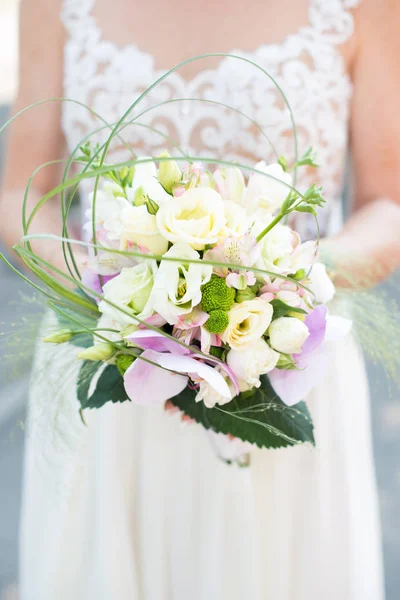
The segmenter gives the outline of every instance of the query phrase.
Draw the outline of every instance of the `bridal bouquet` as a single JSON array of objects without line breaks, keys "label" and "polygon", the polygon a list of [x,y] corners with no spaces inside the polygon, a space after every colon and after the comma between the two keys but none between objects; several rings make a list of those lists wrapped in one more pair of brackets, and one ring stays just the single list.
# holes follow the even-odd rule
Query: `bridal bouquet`
[{"label": "bridal bouquet", "polygon": [[[215,435],[268,449],[315,441],[312,420],[303,399],[323,378],[330,361],[330,342],[348,333],[352,321],[330,315],[326,306],[336,291],[324,265],[318,261],[318,239],[302,243],[299,233],[290,227],[292,213],[306,213],[318,222],[318,211],[324,204],[321,188],[315,184],[301,191],[296,188],[297,169],[316,166],[311,150],[298,157],[295,122],[284,94],[276,83],[292,118],[295,158],[290,167],[283,157],[268,165],[263,161],[253,167],[207,157],[171,156],[166,151],[157,157],[137,157],[123,138],[124,128],[137,122],[128,118],[148,92],[183,63],[158,79],[132,105],[116,125],[105,124],[99,131],[112,130],[104,144],[90,144],[90,134],[78,145],[67,162],[62,182],[40,200],[28,216],[27,203],[32,177],[25,194],[22,217],[24,236],[14,250],[36,277],[34,281],[7,264],[45,297],[47,304],[57,315],[61,328],[45,338],[46,342],[73,344],[80,348],[77,357],[81,362],[76,388],[83,422],[86,409],[100,409],[105,403],[130,401],[147,407],[168,402]],[[71,238],[68,228],[68,218],[74,197],[82,181],[91,186],[86,241]],[[61,196],[62,231],[59,236],[29,233],[32,222],[42,206],[57,195]],[[35,253],[31,242],[39,238],[59,241],[65,257],[65,271]],[[107,161],[110,144],[115,141],[125,146],[132,158],[123,162]],[[89,252],[83,272],[75,259],[74,248],[84,246]],[[81,165],[79,174],[71,176],[70,169],[75,164]],[[248,62],[272,79],[268,73],[247,59],[231,57]]]},{"label": "bridal bouquet", "polygon": [[[78,383],[78,396],[82,409],[99,408],[107,402],[131,401],[146,407],[168,401],[206,428],[268,449],[314,441],[312,420],[302,399],[320,380],[329,361],[328,339],[338,334],[340,318],[329,316],[325,303],[334,295],[334,287],[318,257],[317,241],[301,242],[299,235],[284,223],[293,211],[310,213],[317,217],[316,207],[324,205],[320,187],[312,186],[302,194],[295,190],[284,160],[268,166],[261,161],[247,180],[239,167],[218,167],[212,172],[197,162],[182,167],[166,153],[157,158],[137,158],[132,166],[103,168],[102,181],[92,193],[86,228],[90,236],[90,254],[80,287],[84,301],[98,312],[98,318],[82,318],[53,303],[65,327],[44,340],[57,343],[70,342],[87,347],[77,354],[82,361]],[[92,161],[92,150],[89,145],[82,147],[81,161]],[[309,151],[301,164],[309,164],[313,159]]]}]

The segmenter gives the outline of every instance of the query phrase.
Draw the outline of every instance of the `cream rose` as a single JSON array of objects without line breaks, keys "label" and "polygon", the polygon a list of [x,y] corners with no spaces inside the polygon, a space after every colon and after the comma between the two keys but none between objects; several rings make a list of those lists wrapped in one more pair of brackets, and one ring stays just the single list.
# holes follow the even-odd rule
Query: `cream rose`
[{"label": "cream rose", "polygon": [[174,243],[179,242],[185,242],[197,250],[203,250],[207,244],[215,244],[218,240],[219,233],[225,224],[224,205],[222,198],[216,191],[210,188],[196,188],[187,190],[182,196],[173,198],[161,206],[157,213],[156,217],[159,230],[165,239]]},{"label": "cream rose", "polygon": [[326,267],[323,263],[315,263],[309,275],[310,283],[308,286],[314,294],[318,303],[325,304],[332,300],[335,294],[335,287],[332,281],[327,274]]},{"label": "cream rose", "polygon": [[150,215],[145,205],[140,206],[128,206],[122,211],[121,218],[122,225],[121,244],[121,248],[126,248],[129,241],[146,248],[151,252],[157,255],[164,254],[168,248],[168,242],[160,233],[157,225],[157,221],[155,215]]},{"label": "cream rose", "polygon": [[[186,243],[179,243],[172,246],[165,256],[182,259],[180,263],[166,260],[162,260],[155,279],[152,295],[152,307],[170,324],[175,324],[181,315],[190,313],[194,307],[201,302],[201,286],[210,280],[213,266],[201,264],[199,253],[194,250]],[[199,263],[185,263],[185,259],[199,260]]]},{"label": "cream rose", "polygon": [[249,207],[249,212],[254,212],[259,208],[271,214],[279,210],[283,202],[286,198],[291,189],[287,186],[292,186],[292,176],[284,171],[282,167],[278,163],[267,166],[264,160],[255,165],[256,169],[266,174],[264,175],[254,173],[250,175],[245,200],[245,205]]},{"label": "cream rose", "polygon": [[[259,242],[259,255],[256,262],[256,267],[274,273],[282,273],[280,274],[290,273],[292,268],[292,256],[297,240],[296,234],[288,227],[277,223]],[[257,235],[268,225],[268,221],[261,223],[256,223],[252,230],[252,235]],[[257,273],[259,279],[268,279],[268,274]]]},{"label": "cream rose", "polygon": [[269,372],[275,368],[280,356],[280,354],[272,349],[261,337],[243,351],[230,350],[227,355],[227,363],[234,373],[238,380],[239,387],[241,392],[260,386],[260,376]]},{"label": "cream rose", "polygon": [[229,237],[242,238],[247,232],[249,228],[249,219],[245,209],[241,206],[231,201],[224,201],[224,211],[226,222],[220,233],[219,238],[222,240]]},{"label": "cream rose", "polygon": [[272,322],[269,328],[270,343],[272,347],[279,352],[286,354],[295,354],[300,352],[304,343],[310,334],[308,328],[300,319],[292,317],[281,317]]},{"label": "cream rose", "polygon": [[[108,240],[119,240],[121,236],[123,228],[121,219],[121,215],[124,209],[130,206],[128,201],[124,198],[114,195],[113,190],[118,186],[109,185],[105,185],[103,189],[99,189],[96,194],[95,205],[95,224],[103,227],[107,234]],[[86,210],[86,216],[88,220],[85,229],[91,237],[92,233],[92,212],[94,200],[94,192],[89,194],[90,209]]]},{"label": "cream rose", "polygon": [[214,173],[214,180],[216,184],[218,193],[219,192],[224,199],[238,204],[243,204],[244,193],[245,189],[245,180],[242,171],[237,167],[224,167],[217,169]]},{"label": "cream rose", "polygon": [[[157,268],[153,260],[151,264],[143,262],[131,268],[123,268],[119,275],[105,284],[103,288],[104,298],[99,305],[99,310],[104,314],[123,326],[138,322],[134,315],[142,320],[150,316],[154,312],[149,301],[154,282],[154,274]],[[107,300],[133,314],[130,316],[105,301]]]},{"label": "cream rose", "polygon": [[222,335],[222,341],[227,344],[233,349],[239,351],[247,350],[249,346],[263,336],[265,332],[270,325],[273,313],[273,307],[266,301],[260,298],[254,298],[254,299],[235,304],[229,312],[229,323]]},{"label": "cream rose", "polygon": [[[158,180],[157,175],[157,170],[155,162],[139,163],[135,165],[134,175],[131,187],[127,189],[127,195],[132,204],[135,202],[135,197],[144,195],[149,197],[151,200],[159,205],[170,199],[170,195],[165,190]],[[152,158],[144,156],[142,157],[138,157],[138,160]]]}]

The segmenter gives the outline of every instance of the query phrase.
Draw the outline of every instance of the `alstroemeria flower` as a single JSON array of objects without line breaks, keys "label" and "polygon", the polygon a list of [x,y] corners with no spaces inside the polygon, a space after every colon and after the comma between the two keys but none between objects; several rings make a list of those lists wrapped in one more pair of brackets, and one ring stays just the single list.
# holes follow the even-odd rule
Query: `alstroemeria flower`
[{"label": "alstroemeria flower", "polygon": [[[212,249],[204,253],[204,260],[249,267],[253,266],[257,260],[260,252],[259,246],[255,237],[246,233],[240,240],[234,237],[229,237]],[[226,277],[229,273],[228,268],[222,267],[214,267],[214,272],[219,275]]]},{"label": "alstroemeria flower", "polygon": [[238,290],[244,290],[248,286],[252,286],[256,284],[256,277],[252,271],[243,271],[240,273],[236,273],[234,272],[229,274],[226,279],[226,283],[228,287],[234,288]]}]

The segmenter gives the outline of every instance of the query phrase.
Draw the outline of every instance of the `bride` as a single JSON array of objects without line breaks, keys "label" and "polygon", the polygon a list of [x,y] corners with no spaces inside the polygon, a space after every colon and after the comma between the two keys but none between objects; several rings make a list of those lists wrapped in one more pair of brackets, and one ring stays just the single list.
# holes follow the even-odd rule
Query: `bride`
[{"label": "bride", "polygon": [[[180,416],[160,408],[144,409],[130,403],[108,406],[90,416],[88,428],[79,421],[74,380],[78,367],[73,348],[37,346],[32,380],[21,539],[21,600],[382,600],[384,594],[379,520],[371,444],[367,382],[362,357],[353,337],[337,344],[329,374],[307,400],[315,421],[317,446],[253,452],[251,468],[228,467],[218,459],[201,427],[182,424]],[[142,2],[95,0],[23,0],[21,11],[21,52],[20,89],[14,111],[43,99],[67,97],[88,105],[110,123],[116,122],[133,100],[167,69],[189,57],[210,52],[229,52],[250,58],[273,75],[289,98],[298,128],[300,153],[312,145],[321,166],[317,175],[306,170],[297,183],[301,188],[316,178],[323,184],[328,204],[321,225],[337,269],[375,261],[386,275],[400,263],[400,178],[399,115],[400,87],[396,69],[399,50],[400,6],[391,0],[280,0],[185,3],[178,0]],[[293,159],[293,140],[288,115],[279,92],[248,64],[229,58],[216,57],[193,62],[160,84],[143,108],[174,98],[205,98],[231,105],[258,121],[280,153]],[[71,152],[81,139],[101,125],[85,108],[70,102],[54,102],[26,112],[12,124],[0,209],[2,234],[11,245],[19,239],[21,200],[26,182],[36,166],[63,157],[64,143]],[[257,130],[248,126],[238,114],[209,103],[189,101],[165,105],[148,114],[146,124],[163,131],[189,152],[244,161],[272,160],[271,148]],[[139,154],[156,154],[165,147],[165,138],[145,127],[131,127],[123,135]],[[352,216],[342,229],[341,202],[348,137],[352,147],[355,198]],[[29,201],[31,206],[59,182],[60,172],[54,163],[37,174]],[[42,210],[34,223],[38,232],[61,232],[58,208],[54,205]],[[46,242],[37,249],[59,265],[64,264],[60,250]],[[304,236],[313,236],[312,222],[301,220]]]}]

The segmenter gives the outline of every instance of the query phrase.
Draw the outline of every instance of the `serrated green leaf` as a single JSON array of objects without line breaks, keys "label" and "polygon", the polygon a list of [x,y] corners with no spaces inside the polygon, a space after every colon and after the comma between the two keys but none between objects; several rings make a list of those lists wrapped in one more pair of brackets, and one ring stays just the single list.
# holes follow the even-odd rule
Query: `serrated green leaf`
[{"label": "serrated green leaf", "polygon": [[84,361],[79,374],[77,388],[77,395],[83,409],[97,409],[109,402],[115,403],[129,401],[125,390],[122,376],[115,365],[107,365],[101,374],[96,384],[95,392],[89,397],[89,390],[91,382],[93,378],[104,363],[102,362]]},{"label": "serrated green leaf", "polygon": [[286,406],[275,393],[267,377],[263,375],[261,387],[251,393],[241,394],[228,404],[209,409],[201,402],[195,403],[196,392],[187,388],[180,394],[171,399],[172,404],[206,428],[222,433],[231,435],[254,444],[262,448],[277,448],[291,446],[307,442],[315,445],[312,420],[304,401],[293,407]]}]

